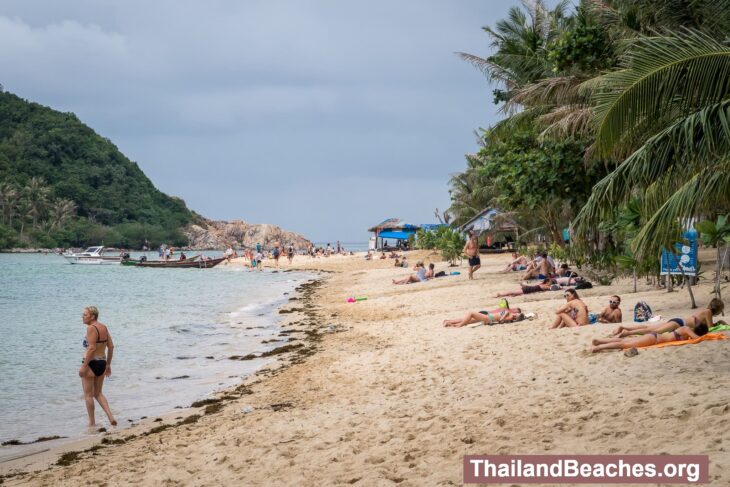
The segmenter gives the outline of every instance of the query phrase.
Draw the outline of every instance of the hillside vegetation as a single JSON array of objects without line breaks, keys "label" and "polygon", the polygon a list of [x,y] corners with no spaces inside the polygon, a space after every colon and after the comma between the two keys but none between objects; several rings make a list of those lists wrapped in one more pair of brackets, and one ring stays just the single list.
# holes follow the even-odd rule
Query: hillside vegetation
[{"label": "hillside vegetation", "polygon": [[99,135],[83,123],[72,113],[62,113],[6,92],[0,92],[0,248],[32,246],[51,247],[82,246],[96,244],[134,248],[140,248],[146,239],[151,246],[164,242],[183,246],[187,241],[180,229],[200,218],[188,209],[182,199],[169,196],[156,189],[137,164],[123,155],[111,141]]}]

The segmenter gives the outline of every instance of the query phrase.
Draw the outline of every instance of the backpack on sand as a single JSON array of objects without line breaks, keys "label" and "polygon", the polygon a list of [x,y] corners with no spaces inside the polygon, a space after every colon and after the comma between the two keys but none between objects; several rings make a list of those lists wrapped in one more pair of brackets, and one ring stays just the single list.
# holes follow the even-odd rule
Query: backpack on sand
[{"label": "backpack on sand", "polygon": [[635,322],[645,322],[649,320],[653,315],[652,311],[650,307],[644,300],[637,302],[634,308],[634,313],[633,317]]}]

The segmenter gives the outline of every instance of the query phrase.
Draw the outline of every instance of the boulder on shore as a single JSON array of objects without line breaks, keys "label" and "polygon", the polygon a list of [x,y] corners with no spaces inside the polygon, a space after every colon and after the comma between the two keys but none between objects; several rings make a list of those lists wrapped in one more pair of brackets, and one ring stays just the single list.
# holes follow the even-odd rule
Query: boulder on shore
[{"label": "boulder on shore", "polygon": [[268,224],[250,224],[242,220],[224,221],[215,221],[205,220],[196,224],[189,225],[184,231],[189,240],[189,248],[202,249],[224,249],[230,247],[234,249],[253,248],[260,242],[264,248],[270,248],[277,244],[283,247],[287,247],[291,244],[297,249],[307,248],[311,245],[310,241],[300,234],[284,230],[276,225]]}]

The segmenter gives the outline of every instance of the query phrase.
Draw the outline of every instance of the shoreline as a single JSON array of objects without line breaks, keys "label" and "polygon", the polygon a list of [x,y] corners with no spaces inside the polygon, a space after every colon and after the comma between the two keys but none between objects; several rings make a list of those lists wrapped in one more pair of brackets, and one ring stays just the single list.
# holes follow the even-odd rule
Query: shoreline
[{"label": "shoreline", "polygon": [[[69,451],[86,450],[101,444],[117,444],[118,437],[135,436],[162,425],[168,425],[192,415],[197,411],[193,406],[171,406],[167,410],[138,417],[130,417],[129,423],[122,423],[116,428],[110,428],[104,417],[95,428],[98,432],[69,437],[47,432],[42,433],[34,440],[6,439],[6,444],[0,447],[0,480],[19,464],[26,464],[35,470],[53,467],[56,458]],[[234,385],[218,385],[208,392],[192,397],[190,404],[204,403],[207,405],[219,402],[210,399],[225,396],[264,370],[277,367],[276,363],[283,347],[290,347],[292,343],[296,343],[298,339],[290,336],[288,325],[290,318],[281,314],[281,310],[297,299],[302,285],[321,280],[322,276],[312,271],[302,271],[300,282],[292,282],[283,294],[272,295],[271,299],[262,304],[255,304],[256,309],[265,309],[265,315],[257,314],[255,319],[263,318],[274,326],[275,335],[267,340],[260,340],[256,351],[244,356],[236,355],[222,356],[220,360],[263,360],[252,372],[239,376],[240,382]],[[215,315],[227,315],[239,312],[252,304],[239,303],[231,312],[216,311]],[[211,375],[208,379],[214,382],[223,376]],[[219,320],[218,326],[231,326]],[[260,326],[252,326],[247,328],[260,328]],[[235,376],[226,375],[229,380]]]},{"label": "shoreline", "polygon": [[[517,275],[493,273],[504,264],[505,256],[482,257],[483,265],[472,282],[462,275],[396,287],[389,282],[410,272],[392,267],[392,261],[366,261],[357,257],[302,258],[289,268],[329,272],[317,285],[306,289],[307,299],[290,300],[285,309],[304,308],[288,315],[287,325],[306,345],[282,356],[273,370],[261,370],[214,413],[200,415],[197,421],[172,427],[107,448],[87,452],[70,465],[4,479],[7,484],[76,485],[100,463],[116,482],[261,485],[384,484],[413,485],[461,484],[463,454],[709,454],[711,481],[723,485],[730,480],[725,448],[730,442],[730,362],[725,341],[642,351],[631,359],[620,353],[585,354],[592,338],[606,335],[614,325],[593,325],[578,329],[546,330],[553,310],[564,301],[560,292],[510,298],[510,304],[539,313],[534,321],[468,329],[446,329],[440,321],[495,303],[494,292],[516,286]],[[647,300],[655,312],[667,317],[690,313],[686,290],[669,294],[640,282],[637,294],[629,292],[631,280],[621,279],[612,284],[579,292],[594,312],[614,293],[623,297],[624,322],[630,322],[634,301]],[[694,288],[700,306],[705,306],[710,285],[706,282]],[[435,254],[410,252],[409,259],[437,260]],[[351,295],[368,296],[366,302],[346,303]],[[447,266],[438,259],[437,271]]]}]

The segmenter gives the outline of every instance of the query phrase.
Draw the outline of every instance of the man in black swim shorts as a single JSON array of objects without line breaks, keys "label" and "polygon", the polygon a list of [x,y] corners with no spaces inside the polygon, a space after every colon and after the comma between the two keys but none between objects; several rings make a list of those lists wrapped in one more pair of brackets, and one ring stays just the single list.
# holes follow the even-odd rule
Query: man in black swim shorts
[{"label": "man in black swim shorts", "polygon": [[473,279],[473,273],[481,267],[477,238],[476,234],[473,232],[471,232],[469,238],[464,247],[463,252],[467,255],[468,259],[469,269],[469,279]]}]

